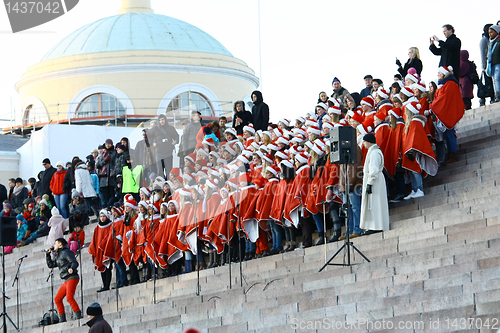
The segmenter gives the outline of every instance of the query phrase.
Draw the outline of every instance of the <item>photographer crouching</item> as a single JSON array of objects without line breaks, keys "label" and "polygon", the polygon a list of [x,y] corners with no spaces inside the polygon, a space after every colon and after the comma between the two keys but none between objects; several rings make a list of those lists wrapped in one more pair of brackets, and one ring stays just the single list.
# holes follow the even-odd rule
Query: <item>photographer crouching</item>
[{"label": "photographer crouching", "polygon": [[[53,268],[58,267],[59,269],[61,279],[66,280],[59,289],[54,299],[59,313],[59,322],[66,322],[65,308],[63,302],[64,297],[66,297],[74,312],[76,317],[75,319],[82,319],[82,314],[80,309],[74,298],[75,291],[79,281],[79,277],[77,269],[78,263],[73,252],[69,248],[67,242],[64,238],[58,238],[55,242],[53,248],[46,249],[46,260],[48,268]],[[51,251],[56,253],[55,259],[51,259]]]}]

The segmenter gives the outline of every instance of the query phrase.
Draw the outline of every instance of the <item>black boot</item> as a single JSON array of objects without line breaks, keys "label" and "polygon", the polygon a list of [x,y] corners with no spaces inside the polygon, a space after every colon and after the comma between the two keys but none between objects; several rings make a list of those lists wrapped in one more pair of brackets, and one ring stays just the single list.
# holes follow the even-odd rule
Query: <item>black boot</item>
[{"label": "black boot", "polygon": [[338,241],[340,236],[341,236],[341,229],[337,229],[339,230],[334,230],[332,237],[328,241],[328,243],[330,243]]},{"label": "black boot", "polygon": [[59,323],[61,323],[66,322],[66,314],[59,314]]},{"label": "black boot", "polygon": [[78,310],[75,314],[75,318],[76,320],[81,319],[83,318],[81,310],[79,312]]},{"label": "black boot", "polygon": [[319,232],[319,238],[317,242],[316,241],[315,245],[323,245],[325,242],[325,236],[324,238],[325,233],[323,232]]},{"label": "black boot", "polygon": [[138,269],[134,262],[132,261],[129,267],[130,271],[130,285],[134,285],[140,282]]}]

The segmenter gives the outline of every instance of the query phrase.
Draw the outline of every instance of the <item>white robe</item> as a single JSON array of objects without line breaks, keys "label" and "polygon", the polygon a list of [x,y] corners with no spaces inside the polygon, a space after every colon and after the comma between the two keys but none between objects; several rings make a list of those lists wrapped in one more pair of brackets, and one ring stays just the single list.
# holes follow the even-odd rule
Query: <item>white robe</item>
[{"label": "white robe", "polygon": [[[368,150],[363,170],[364,171],[363,182],[361,207],[360,226],[361,229],[370,230],[389,230],[389,213],[387,197],[386,182],[382,171],[384,167],[384,158],[380,149],[377,145],[373,145]],[[372,185],[372,194],[367,194],[366,191],[367,185]]]}]

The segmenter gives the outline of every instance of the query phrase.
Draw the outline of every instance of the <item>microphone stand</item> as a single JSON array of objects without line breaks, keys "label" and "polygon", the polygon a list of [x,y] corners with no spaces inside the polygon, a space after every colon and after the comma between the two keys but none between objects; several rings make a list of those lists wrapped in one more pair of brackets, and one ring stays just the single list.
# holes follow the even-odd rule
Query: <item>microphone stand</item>
[{"label": "microphone stand", "polygon": [[[81,251],[85,246],[86,245],[82,245],[77,251],[78,257],[79,255],[80,267],[80,273],[81,271],[80,278],[80,283],[81,295],[81,299],[82,309],[84,309],[84,305],[83,286],[83,271],[82,264]],[[80,242],[78,239],[78,243],[80,246]],[[53,294],[53,289],[52,292]],[[51,281],[52,283],[52,280]]]},{"label": "microphone stand", "polygon": [[198,247],[198,232],[197,219],[196,215],[197,213],[198,193],[198,189],[196,189],[196,195],[194,199],[194,204],[193,225],[194,229],[195,227],[196,237],[196,246],[197,252],[196,256],[197,272],[197,284],[196,295],[199,296],[200,294],[200,274],[199,276],[200,263],[199,258],[200,260],[200,250]]},{"label": "microphone stand", "polygon": [[14,323],[6,311],[6,299],[7,297],[5,291],[5,246],[2,246],[2,273],[3,271],[2,280],[2,291],[3,307],[3,311],[0,315],[0,317],[3,317],[3,333],[7,333],[7,328],[6,319],[8,318],[11,323],[18,332],[20,330],[19,329]]},{"label": "microphone stand", "polygon": [[241,288],[243,286],[242,279],[243,275],[242,274],[242,254],[241,243],[239,235],[239,233],[241,229],[240,206],[240,187],[239,182],[238,180],[237,194],[236,192],[237,199],[237,203],[236,210],[237,208],[237,213],[238,233],[238,239],[237,237],[238,242],[239,260],[240,280],[240,284]]},{"label": "microphone stand", "polygon": [[17,327],[19,327],[19,313],[20,305],[19,286],[19,279],[20,269],[23,262],[23,260],[28,256],[25,256],[18,259],[18,266],[16,274],[12,284],[12,286],[13,288],[15,283],[16,285],[16,301],[17,323]]},{"label": "microphone stand", "polygon": [[113,212],[112,217],[112,235],[114,251],[115,269],[115,273],[116,287],[115,285],[116,292],[115,290],[116,296],[116,305],[117,313],[119,310],[119,303],[118,298],[119,300],[118,275],[118,261],[116,261],[117,244],[115,224],[115,217]]},{"label": "microphone stand", "polygon": [[[350,187],[348,175],[349,173],[349,157],[348,155],[344,157],[346,162],[344,164],[346,172],[345,173],[345,199],[342,208],[346,217],[345,219],[346,227],[346,236],[345,241],[341,248],[326,262],[318,272],[320,272],[329,265],[338,266],[351,266],[350,255],[350,246],[357,252],[368,262],[371,261],[358,249],[354,245],[349,239],[349,232],[350,234],[349,225],[350,214],[349,211],[350,204],[349,193]],[[334,264],[329,263],[344,249],[345,249],[347,253],[347,263],[345,263],[345,257],[343,264],[332,263]],[[326,244],[325,247],[326,250]]]},{"label": "microphone stand", "polygon": [[[232,285],[231,268],[231,259],[230,254],[231,256],[230,243],[231,239],[230,238],[230,226],[229,211],[227,211],[225,212],[226,216],[227,232],[227,240],[228,238],[227,244],[228,250],[227,255],[229,259],[229,285],[230,289],[232,289]],[[228,195],[228,199],[229,201],[229,197]]]},{"label": "microphone stand", "polygon": [[153,272],[152,274],[153,278],[153,303],[156,304],[156,278],[157,280],[156,271],[156,261],[155,242],[154,244],[155,238],[155,231],[154,214],[151,214],[151,227],[153,235],[153,236],[151,244],[153,249],[153,268],[152,266]]}]

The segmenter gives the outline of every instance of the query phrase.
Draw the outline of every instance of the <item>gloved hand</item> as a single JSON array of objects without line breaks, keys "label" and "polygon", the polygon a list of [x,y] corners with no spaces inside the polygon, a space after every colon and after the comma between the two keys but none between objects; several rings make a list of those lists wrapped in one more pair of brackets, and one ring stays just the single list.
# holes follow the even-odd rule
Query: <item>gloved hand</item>
[{"label": "gloved hand", "polygon": [[370,185],[368,184],[366,189],[366,193],[368,194],[372,194],[372,185]]},{"label": "gloved hand", "polygon": [[413,162],[415,159],[414,155],[412,154],[414,153],[409,152],[411,153],[406,153],[407,158],[411,161]]},{"label": "gloved hand", "polygon": [[402,65],[399,59],[396,58],[396,65],[400,67],[402,66]]}]

